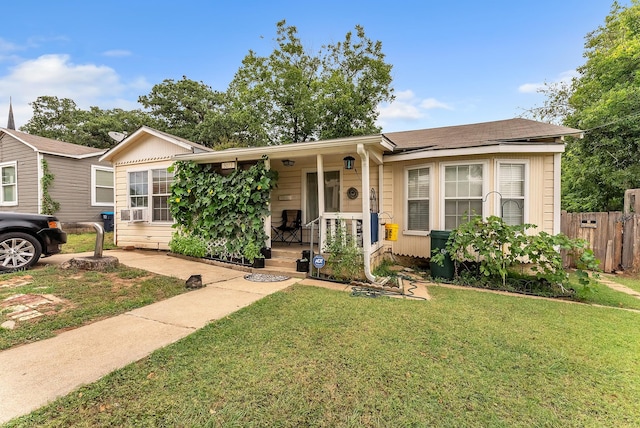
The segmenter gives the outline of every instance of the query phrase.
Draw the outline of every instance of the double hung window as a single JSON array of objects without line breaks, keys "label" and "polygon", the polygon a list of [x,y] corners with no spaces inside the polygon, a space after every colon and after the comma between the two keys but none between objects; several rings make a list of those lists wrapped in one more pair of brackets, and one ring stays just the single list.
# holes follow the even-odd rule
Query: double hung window
[{"label": "double hung window", "polygon": [[421,166],[407,168],[405,172],[406,194],[406,230],[409,232],[427,232],[430,228],[430,186],[431,178],[430,176],[431,168],[426,166]]},{"label": "double hung window", "polygon": [[[153,170],[129,172],[129,205],[131,209],[144,208],[150,209],[151,219],[152,222],[172,222],[172,217],[170,213],[168,201],[170,194],[170,187],[173,180],[173,174],[164,169],[153,169]],[[151,181],[151,186],[148,185]],[[151,206],[148,202],[151,201]]]},{"label": "double hung window", "polygon": [[113,169],[108,167],[94,166],[92,168],[92,206],[112,206],[114,203],[114,176]]},{"label": "double hung window", "polygon": [[498,165],[498,188],[500,199],[500,215],[507,225],[516,225],[524,223],[525,203],[525,173],[526,169],[524,163],[514,163],[500,162]]},{"label": "double hung window", "polygon": [[9,162],[7,163],[0,164],[1,185],[0,200],[0,205],[17,205],[17,162]]},{"label": "double hung window", "polygon": [[484,164],[479,163],[477,164],[471,164],[449,165],[444,167],[444,225],[446,230],[451,230],[468,221],[476,215],[483,216],[484,174]]}]

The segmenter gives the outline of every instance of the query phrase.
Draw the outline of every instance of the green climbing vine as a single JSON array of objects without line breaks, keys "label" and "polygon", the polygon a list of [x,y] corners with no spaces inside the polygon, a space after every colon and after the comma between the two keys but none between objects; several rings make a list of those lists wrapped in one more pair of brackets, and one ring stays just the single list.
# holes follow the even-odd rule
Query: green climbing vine
[{"label": "green climbing vine", "polygon": [[42,192],[41,201],[41,210],[42,214],[52,215],[59,210],[60,206],[59,202],[53,200],[49,192],[49,189],[54,179],[54,175],[49,170],[47,161],[43,158],[41,161],[42,170],[41,185]]},{"label": "green climbing vine", "polygon": [[200,164],[190,161],[180,161],[173,165],[174,177],[169,205],[177,229],[172,240],[174,245],[173,249],[194,241],[209,243],[208,255],[226,258],[244,258],[251,262],[256,258],[261,257],[260,250],[264,245],[267,235],[264,229],[264,218],[269,215],[270,194],[277,181],[277,172],[266,169],[265,158],[247,169],[236,169],[227,175],[219,174],[213,164]]}]

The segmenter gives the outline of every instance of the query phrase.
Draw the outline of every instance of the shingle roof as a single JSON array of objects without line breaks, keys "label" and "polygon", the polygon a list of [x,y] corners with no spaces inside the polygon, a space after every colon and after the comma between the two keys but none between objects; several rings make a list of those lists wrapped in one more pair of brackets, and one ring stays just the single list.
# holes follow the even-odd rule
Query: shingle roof
[{"label": "shingle roof", "polygon": [[68,157],[79,158],[102,155],[106,150],[69,143],[56,140],[44,137],[32,135],[15,130],[0,128],[0,131],[12,136],[23,143],[31,147],[36,151]]},{"label": "shingle roof", "polygon": [[487,146],[510,142],[515,143],[544,143],[555,142],[557,138],[570,135],[577,136],[581,135],[583,131],[576,129],[520,118],[456,126],[387,133],[382,134],[397,146],[395,152],[419,149],[435,150]]}]

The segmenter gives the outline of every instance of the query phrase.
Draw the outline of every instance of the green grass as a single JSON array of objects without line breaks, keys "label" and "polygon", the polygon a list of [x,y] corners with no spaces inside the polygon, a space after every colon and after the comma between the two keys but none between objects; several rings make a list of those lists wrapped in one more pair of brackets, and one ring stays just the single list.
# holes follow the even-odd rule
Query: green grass
[{"label": "green grass", "polygon": [[[54,308],[38,308],[43,312],[50,309],[56,309],[55,313],[30,320],[19,321],[13,330],[0,329],[0,350],[54,336],[60,330],[76,327],[103,318],[115,315],[185,292],[184,282],[178,279],[154,274],[138,269],[134,269],[121,265],[116,269],[106,272],[63,270],[58,267],[50,266],[12,274],[0,275],[0,281],[6,282],[16,278],[30,279],[32,283],[18,287],[0,287],[0,303],[8,297],[17,294],[51,294],[65,300]],[[0,307],[0,323],[9,320],[9,311]]]},{"label": "green grass", "polygon": [[7,426],[102,426],[361,427],[419,426],[512,427],[551,426],[566,427],[635,427],[640,419],[640,342],[637,337],[640,314],[616,309],[430,286],[433,301],[355,298],[346,293],[296,285],[285,292],[276,293],[215,323],[164,349],[13,422]]},{"label": "green grass", "polygon": [[[79,234],[67,234],[67,243],[62,245],[62,254],[70,254],[86,252],[93,252],[95,249],[96,237],[96,233],[83,233]],[[117,248],[114,244],[113,232],[105,232],[104,237],[103,249],[107,250]]]}]

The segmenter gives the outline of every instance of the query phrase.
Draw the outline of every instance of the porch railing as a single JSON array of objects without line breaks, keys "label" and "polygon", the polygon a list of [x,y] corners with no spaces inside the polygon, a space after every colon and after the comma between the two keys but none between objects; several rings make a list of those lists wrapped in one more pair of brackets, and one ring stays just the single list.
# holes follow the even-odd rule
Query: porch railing
[{"label": "porch railing", "polygon": [[338,228],[341,227],[346,234],[350,235],[358,247],[363,247],[362,227],[363,217],[362,213],[358,212],[343,212],[339,213],[326,213],[321,216],[320,226],[319,249],[322,251],[329,236],[334,236]]}]

